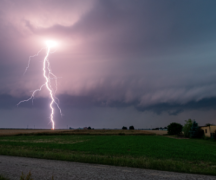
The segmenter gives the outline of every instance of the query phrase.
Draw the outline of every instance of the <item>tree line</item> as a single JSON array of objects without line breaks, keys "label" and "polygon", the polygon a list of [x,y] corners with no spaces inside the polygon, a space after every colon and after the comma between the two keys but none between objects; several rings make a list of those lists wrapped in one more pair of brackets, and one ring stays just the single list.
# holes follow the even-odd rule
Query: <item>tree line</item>
[{"label": "tree line", "polygon": [[[189,120],[185,120],[185,123],[183,127],[181,124],[177,123],[174,122],[169,125],[168,126],[168,134],[170,135],[174,135],[183,136],[187,138],[201,138],[205,137],[204,134],[204,130],[199,127],[197,122],[195,120],[187,119]],[[216,133],[215,131],[213,138],[216,139]],[[205,125],[208,126],[213,125],[208,123],[208,124]]]}]

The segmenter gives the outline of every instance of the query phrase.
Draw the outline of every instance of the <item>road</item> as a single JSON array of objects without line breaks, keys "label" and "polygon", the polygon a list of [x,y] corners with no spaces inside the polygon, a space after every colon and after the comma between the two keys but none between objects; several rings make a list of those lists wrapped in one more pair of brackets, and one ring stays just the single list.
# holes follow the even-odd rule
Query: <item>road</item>
[{"label": "road", "polygon": [[216,176],[197,175],[193,174],[179,173],[170,172],[153,170],[134,168],[103,165],[82,163],[62,161],[52,160],[38,159],[21,157],[5,156],[0,156],[0,174],[12,180],[19,180],[19,178],[22,173],[27,174],[30,170],[34,180],[51,180],[53,175],[54,180],[134,180],[195,180],[216,180]]}]

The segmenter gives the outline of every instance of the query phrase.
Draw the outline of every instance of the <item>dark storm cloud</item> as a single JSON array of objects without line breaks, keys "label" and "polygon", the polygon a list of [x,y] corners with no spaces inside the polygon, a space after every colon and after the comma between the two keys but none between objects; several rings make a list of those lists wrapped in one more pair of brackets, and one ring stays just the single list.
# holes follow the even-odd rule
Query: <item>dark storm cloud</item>
[{"label": "dark storm cloud", "polygon": [[[175,116],[185,111],[196,110],[215,110],[216,108],[216,99],[215,97],[209,98],[205,98],[198,101],[190,101],[185,104],[181,104],[173,103],[175,104],[164,103],[160,103],[148,106],[141,106],[139,100],[127,103],[126,102],[118,101],[106,102],[108,101],[96,101],[93,97],[83,96],[82,97],[78,96],[73,96],[65,94],[58,95],[58,99],[60,99],[59,104],[62,108],[70,109],[77,108],[85,109],[86,108],[98,107],[121,108],[132,107],[141,112],[147,111],[151,111],[159,115],[165,112],[171,115]],[[1,101],[0,104],[0,109],[27,108],[48,109],[49,104],[50,100],[47,98],[35,98],[32,104],[32,101],[26,103],[22,103],[18,106],[15,105],[23,99],[27,99],[27,97],[18,98],[14,98],[13,96],[5,94],[1,95],[0,96]]]},{"label": "dark storm cloud", "polygon": [[[0,6],[0,60],[0,93],[9,95],[1,95],[1,107],[10,108],[15,106],[19,100],[28,98],[33,89],[40,87],[44,80],[41,74],[41,62],[44,54],[42,54],[33,61],[26,75],[22,77],[29,55],[35,54],[41,47],[39,40],[53,37],[63,42],[62,48],[50,57],[53,71],[59,77],[63,77],[59,80],[58,95],[61,107],[65,108],[106,107],[117,107],[122,108],[133,107],[140,112],[147,111],[152,111],[158,114],[166,112],[171,115],[177,115],[185,110],[204,109],[215,109],[216,85],[216,60],[216,38],[215,34],[216,30],[216,2],[211,0],[180,0],[176,1],[168,0],[127,0],[123,0],[61,1],[30,1],[1,1]],[[33,106],[29,103],[20,105],[22,107],[30,107],[45,108],[48,101],[42,92],[37,94]]]},{"label": "dark storm cloud", "polygon": [[47,108],[48,110],[49,100],[48,98],[39,98],[35,99],[32,101],[27,102],[20,104],[22,105],[17,106],[17,105],[20,101],[30,98],[25,96],[23,97],[14,97],[11,95],[5,94],[1,94],[0,97],[0,107],[1,109],[5,109],[22,108],[44,108],[42,109]]},{"label": "dark storm cloud", "polygon": [[177,114],[184,112],[182,111],[197,110],[215,110],[216,108],[216,98],[214,97],[210,98],[205,98],[198,101],[190,101],[185,104],[181,104],[173,103],[175,104],[164,103],[160,103],[148,106],[141,106],[139,101],[138,100],[133,102],[128,103],[120,102],[114,102],[110,103],[104,102],[99,102],[95,103],[95,105],[107,107],[113,107],[122,108],[131,106],[135,108],[137,110],[141,112],[148,111],[152,111],[157,114],[159,115],[164,112],[168,113],[170,115],[179,115]]},{"label": "dark storm cloud", "polygon": [[179,115],[177,114],[184,112],[182,111],[197,110],[215,110],[216,108],[216,98],[214,97],[210,98],[205,98],[198,101],[190,101],[185,104],[172,104],[166,103],[156,104],[152,106],[146,107],[136,106],[136,109],[140,111],[144,111],[149,110],[154,112],[157,114],[161,114],[162,112],[166,112],[170,115]]}]

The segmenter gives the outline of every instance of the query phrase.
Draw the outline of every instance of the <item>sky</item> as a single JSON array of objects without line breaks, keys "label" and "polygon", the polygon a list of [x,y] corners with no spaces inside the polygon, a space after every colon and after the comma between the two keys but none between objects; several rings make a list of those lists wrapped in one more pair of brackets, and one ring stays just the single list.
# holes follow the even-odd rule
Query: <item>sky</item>
[{"label": "sky", "polygon": [[0,6],[0,128],[51,128],[49,103],[50,99],[45,87],[35,95],[34,103],[26,102],[17,106],[17,102],[29,98],[33,90],[38,89],[44,82],[42,66],[47,49],[43,49],[39,55],[31,59],[30,67],[24,75],[24,72],[29,60],[29,56],[37,54],[42,48],[46,48],[45,41],[50,40],[56,41],[58,45],[49,57],[52,72],[57,76],[58,84],[56,95],[63,114],[62,118],[56,108],[54,116],[56,128],[74,128],[90,126],[96,128],[119,128],[132,125],[136,128],[143,128],[164,127],[173,121],[182,124],[189,118],[194,119],[201,125],[208,123],[216,124],[216,10],[216,0],[125,0],[38,0],[1,0]]}]

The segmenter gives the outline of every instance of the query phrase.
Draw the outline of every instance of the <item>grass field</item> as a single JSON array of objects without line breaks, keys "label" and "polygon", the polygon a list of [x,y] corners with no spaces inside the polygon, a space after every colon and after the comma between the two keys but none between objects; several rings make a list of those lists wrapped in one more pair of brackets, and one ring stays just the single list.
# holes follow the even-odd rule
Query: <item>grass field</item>
[{"label": "grass field", "polygon": [[0,155],[8,155],[29,157],[53,159],[104,164],[126,166],[144,168],[173,171],[216,175],[216,142],[209,140],[181,139],[176,139],[162,136],[152,135],[130,135],[126,136],[122,135],[66,135],[50,135],[36,134],[38,135],[10,136],[4,136],[0,137]]},{"label": "grass field", "polygon": [[4,177],[0,175],[0,180],[9,180],[9,179]]}]

